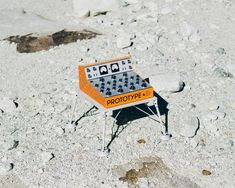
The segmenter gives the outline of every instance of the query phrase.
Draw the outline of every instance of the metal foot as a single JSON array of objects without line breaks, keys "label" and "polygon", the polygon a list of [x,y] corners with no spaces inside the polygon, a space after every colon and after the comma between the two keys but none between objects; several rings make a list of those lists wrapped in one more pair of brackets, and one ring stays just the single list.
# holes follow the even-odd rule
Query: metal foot
[{"label": "metal foot", "polygon": [[161,124],[161,130],[162,128],[161,134],[162,132],[161,140],[166,141],[168,141],[170,138],[171,137],[169,133],[168,135],[166,124],[162,121],[160,114],[159,108],[158,106],[157,97],[154,101],[154,105],[156,109],[158,118]]}]

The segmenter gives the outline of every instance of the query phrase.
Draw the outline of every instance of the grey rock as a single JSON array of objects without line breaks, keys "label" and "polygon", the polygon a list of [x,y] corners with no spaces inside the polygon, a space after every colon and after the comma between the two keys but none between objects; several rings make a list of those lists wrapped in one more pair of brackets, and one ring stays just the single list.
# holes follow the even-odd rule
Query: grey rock
[{"label": "grey rock", "polygon": [[214,70],[214,72],[217,76],[222,77],[233,77],[233,75],[232,74],[227,71],[229,70],[225,70],[225,69],[220,67],[216,67]]},{"label": "grey rock", "polygon": [[224,48],[218,48],[216,51],[217,54],[221,55],[226,54],[226,52]]}]

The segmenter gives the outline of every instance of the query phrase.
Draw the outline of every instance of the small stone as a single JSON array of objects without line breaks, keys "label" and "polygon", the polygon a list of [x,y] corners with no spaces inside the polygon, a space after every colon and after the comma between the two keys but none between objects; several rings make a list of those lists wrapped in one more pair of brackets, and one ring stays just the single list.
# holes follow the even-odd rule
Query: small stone
[{"label": "small stone", "polygon": [[139,139],[137,142],[140,144],[145,144],[147,142],[143,139]]},{"label": "small stone", "polygon": [[234,77],[235,77],[235,63],[231,63],[227,65],[226,68],[230,74],[231,75]]},{"label": "small stone", "polygon": [[198,146],[199,142],[198,138],[195,138],[195,137],[190,140],[190,145],[194,148],[196,148]]},{"label": "small stone", "polygon": [[104,0],[94,0],[90,1],[84,0],[73,0],[73,7],[74,13],[78,16],[82,17],[85,16],[90,12],[91,15],[95,15],[99,12],[103,12],[112,11],[118,10],[118,9],[120,6],[120,2],[117,0],[108,0],[110,1]]},{"label": "small stone", "polygon": [[14,101],[7,97],[4,97],[0,99],[0,111],[2,111],[6,113],[11,113],[16,110],[16,106],[14,102]]},{"label": "small stone", "polygon": [[202,174],[205,176],[207,176],[211,175],[211,172],[207,170],[203,169],[205,170],[202,170]]},{"label": "small stone", "polygon": [[226,113],[222,111],[218,110],[219,111],[213,111],[213,114],[219,118],[220,119],[222,119],[226,117]]},{"label": "small stone", "polygon": [[235,101],[231,103],[231,107],[234,109],[235,109]]},{"label": "small stone", "polygon": [[216,51],[217,54],[221,55],[226,54],[226,52],[224,48],[218,48]]},{"label": "small stone", "polygon": [[214,69],[214,72],[217,76],[222,77],[233,77],[231,73],[230,73],[226,70],[224,68],[218,67]]},{"label": "small stone", "polygon": [[117,47],[121,49],[126,48],[130,46],[131,46],[132,42],[131,44],[130,36],[128,34],[124,34],[124,33],[120,35],[117,37]]},{"label": "small stone", "polygon": [[181,125],[180,135],[181,135],[185,137],[189,137],[187,138],[193,137],[195,136],[197,131],[199,128],[199,119],[196,117],[187,117],[187,119],[183,125]]},{"label": "small stone", "polygon": [[13,164],[11,163],[4,162],[0,162],[0,175],[5,175],[10,171],[13,169]]},{"label": "small stone", "polygon": [[60,127],[56,127],[55,130],[56,133],[60,135],[64,134],[65,130],[64,129]]},{"label": "small stone", "polygon": [[54,158],[54,154],[53,154],[49,152],[44,152],[42,153],[41,154],[41,158],[43,163],[47,163],[48,162],[52,159]]}]

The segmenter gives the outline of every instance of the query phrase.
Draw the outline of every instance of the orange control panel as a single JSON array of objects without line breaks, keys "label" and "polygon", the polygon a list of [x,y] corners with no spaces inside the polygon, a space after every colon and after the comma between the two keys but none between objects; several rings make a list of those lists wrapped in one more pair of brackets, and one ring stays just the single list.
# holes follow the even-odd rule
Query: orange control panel
[{"label": "orange control panel", "polygon": [[121,106],[146,100],[154,97],[154,93],[153,88],[150,84],[143,79],[133,69],[131,61],[130,56],[123,56],[125,57],[113,59],[102,62],[98,62],[94,64],[86,65],[85,66],[81,65],[78,66],[78,83],[79,91],[83,93],[90,100],[96,104],[93,105],[98,105],[105,109],[109,109],[114,107]]}]

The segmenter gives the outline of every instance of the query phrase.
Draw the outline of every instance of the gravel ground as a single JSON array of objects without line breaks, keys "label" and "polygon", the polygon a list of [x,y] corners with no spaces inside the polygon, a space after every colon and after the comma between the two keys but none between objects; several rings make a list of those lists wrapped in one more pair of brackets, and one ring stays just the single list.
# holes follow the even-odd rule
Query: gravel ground
[{"label": "gravel ground", "polygon": [[[88,187],[222,187],[230,188],[235,187],[235,145],[235,55],[235,3],[230,0],[220,0],[196,1],[186,0],[144,1],[120,7],[120,11],[113,11],[106,14],[93,17],[79,18],[73,13],[71,1],[54,0],[49,3],[47,9],[43,8],[48,1],[34,3],[24,0],[22,4],[0,0],[0,40],[13,35],[33,33],[42,34],[67,29],[92,29],[100,33],[96,38],[58,46],[46,51],[31,53],[18,53],[15,45],[3,40],[0,41],[0,187],[13,188],[37,187],[41,188]],[[168,104],[168,125],[172,138],[167,142],[160,141],[160,125],[147,117],[143,117],[128,121],[134,111],[122,115],[120,120],[127,123],[119,127],[120,132],[110,146],[110,154],[106,157],[100,157],[97,151],[101,146],[102,117],[98,111],[94,115],[80,119],[75,132],[68,124],[76,96],[77,66],[120,56],[127,53],[131,54],[135,70],[141,75],[149,78],[155,89]],[[78,105],[76,109],[76,120],[93,105],[78,95]],[[109,116],[108,121],[107,141],[111,139],[112,129],[118,129],[113,124],[113,119]]]}]

